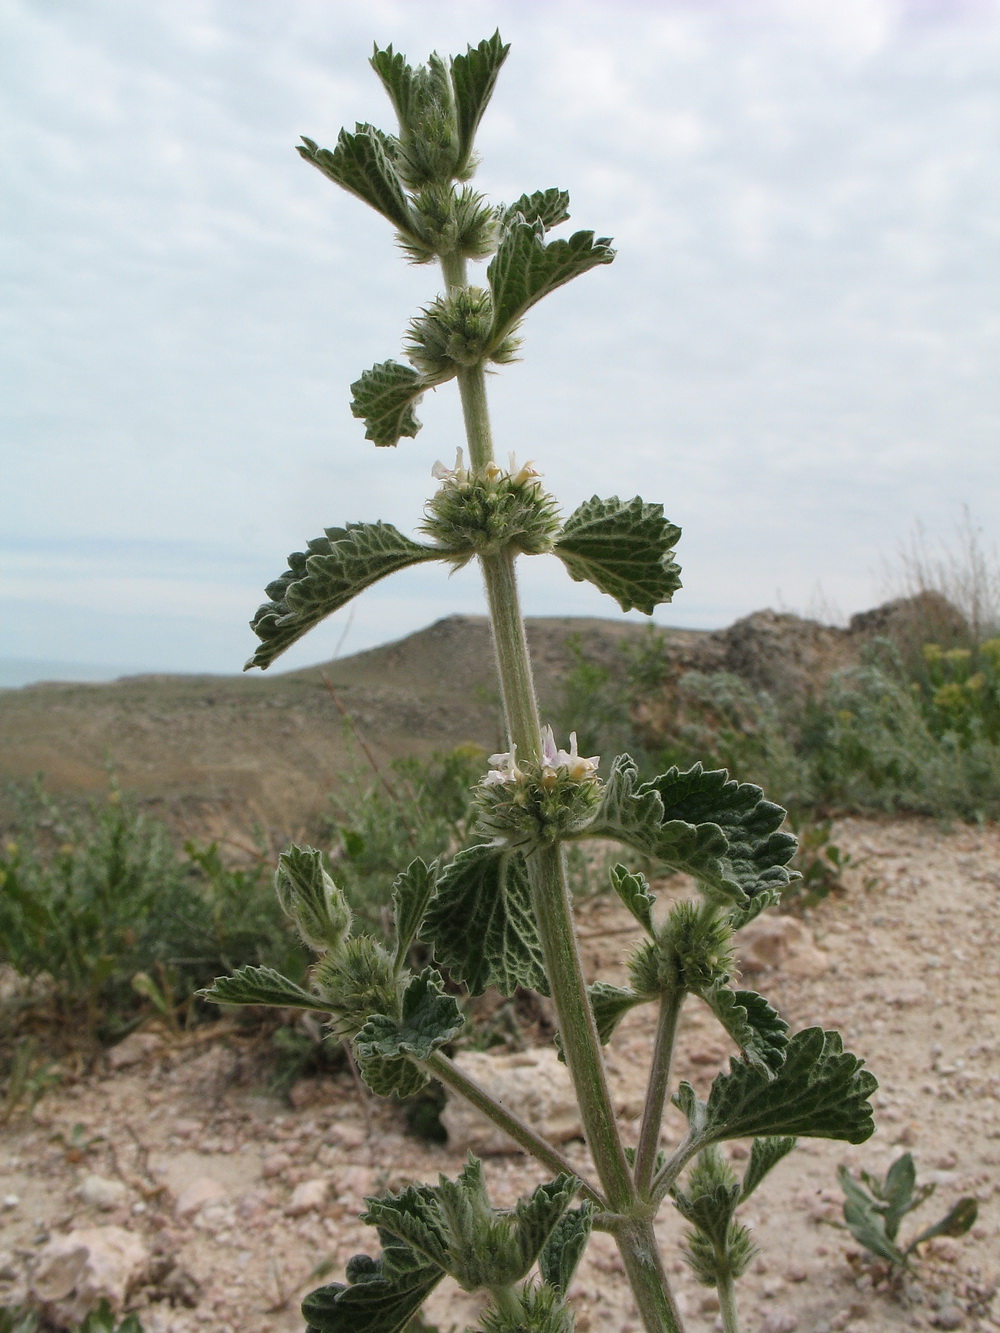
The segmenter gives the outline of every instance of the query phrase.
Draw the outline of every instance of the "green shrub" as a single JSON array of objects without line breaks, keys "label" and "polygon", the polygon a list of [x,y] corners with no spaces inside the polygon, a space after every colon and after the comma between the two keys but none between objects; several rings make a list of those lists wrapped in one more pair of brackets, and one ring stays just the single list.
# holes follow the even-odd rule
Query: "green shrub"
[{"label": "green shrub", "polygon": [[356,914],[378,929],[383,929],[382,912],[389,902],[391,885],[400,868],[419,856],[430,862],[444,850],[451,855],[472,840],[473,788],[482,773],[485,755],[477,746],[462,746],[426,760],[410,757],[395,761],[387,774],[378,776],[368,785],[346,782],[332,795],[333,811],[327,830],[332,873]]}]

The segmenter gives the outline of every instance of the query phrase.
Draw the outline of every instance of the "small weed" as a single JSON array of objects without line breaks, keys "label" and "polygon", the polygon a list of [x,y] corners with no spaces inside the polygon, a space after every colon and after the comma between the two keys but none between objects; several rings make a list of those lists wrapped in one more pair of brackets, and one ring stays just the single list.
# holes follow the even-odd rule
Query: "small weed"
[{"label": "small weed", "polygon": [[922,1243],[939,1236],[957,1237],[967,1233],[975,1223],[978,1212],[978,1202],[972,1197],[961,1198],[942,1219],[920,1232],[904,1246],[896,1242],[902,1218],[923,1204],[934,1192],[935,1184],[918,1186],[912,1154],[906,1152],[893,1163],[883,1180],[864,1171],[860,1172],[860,1181],[856,1180],[844,1166],[839,1168],[838,1177],[845,1194],[844,1226],[869,1253],[888,1263],[892,1272],[899,1275],[910,1268],[910,1257]]}]

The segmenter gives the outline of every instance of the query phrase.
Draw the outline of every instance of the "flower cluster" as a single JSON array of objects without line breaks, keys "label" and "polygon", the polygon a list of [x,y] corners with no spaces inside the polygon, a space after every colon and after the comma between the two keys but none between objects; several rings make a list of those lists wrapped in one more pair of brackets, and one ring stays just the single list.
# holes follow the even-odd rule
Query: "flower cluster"
[{"label": "flower cluster", "polygon": [[540,474],[531,461],[520,465],[512,453],[509,458],[509,466],[506,470],[492,460],[480,469],[465,466],[464,451],[459,447],[453,468],[439,461],[434,464],[431,475],[442,484],[427,505],[423,530],[460,565],[475,555],[482,555],[492,550],[508,549],[516,553],[535,554],[549,551],[560,525],[555,502],[538,481]]},{"label": "flower cluster", "polygon": [[[573,781],[596,780],[600,756],[584,757],[578,754],[577,732],[570,733],[570,751],[557,748],[552,728],[546,725],[542,730],[542,753],[540,765],[540,783],[547,790],[553,790],[560,778],[560,772]],[[493,766],[482,781],[483,786],[523,783],[527,776],[516,764],[516,745],[510,751],[490,756],[489,763]]]},{"label": "flower cluster", "polygon": [[518,763],[516,749],[490,756],[490,769],[481,781],[479,795],[480,829],[500,842],[521,846],[545,844],[576,835],[592,816],[600,785],[597,773],[600,756],[584,757],[579,754],[576,733],[571,734],[569,751],[557,747],[551,726],[542,729],[542,752],[538,763]]}]

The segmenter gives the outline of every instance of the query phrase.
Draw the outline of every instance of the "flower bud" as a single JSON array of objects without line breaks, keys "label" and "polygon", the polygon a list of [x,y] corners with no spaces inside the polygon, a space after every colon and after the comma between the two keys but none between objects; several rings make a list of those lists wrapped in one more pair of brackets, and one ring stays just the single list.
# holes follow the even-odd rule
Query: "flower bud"
[{"label": "flower bud", "polygon": [[320,851],[312,848],[300,848],[294,845],[280,856],[275,879],[275,889],[281,907],[292,920],[304,942],[319,952],[340,950],[351,928],[352,913],[344,895],[323,868]]}]

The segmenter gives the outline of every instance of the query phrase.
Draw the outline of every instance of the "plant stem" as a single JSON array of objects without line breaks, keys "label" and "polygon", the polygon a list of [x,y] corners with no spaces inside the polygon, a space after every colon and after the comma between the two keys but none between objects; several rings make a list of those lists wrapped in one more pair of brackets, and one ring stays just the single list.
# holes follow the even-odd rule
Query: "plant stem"
[{"label": "plant stem", "polygon": [[[639,1201],[619,1133],[597,1030],[588,996],[573,922],[571,897],[560,845],[533,850],[525,859],[532,890],[533,905],[548,976],[559,1021],[564,1053],[578,1098],[585,1134],[610,1210],[625,1215],[616,1235],[625,1268],[647,1333],[682,1333],[682,1326],[669,1289],[652,1226],[651,1211]],[[537,761],[541,752],[540,726],[524,624],[520,609],[513,555],[508,551],[493,551],[481,557],[509,738],[523,760]],[[472,467],[481,469],[493,456],[483,367],[460,370],[458,375]],[[443,260],[446,281],[458,281],[457,266]]]},{"label": "plant stem", "polygon": [[508,733],[520,759],[536,763],[540,754],[540,725],[523,618],[521,613],[513,557],[508,551],[487,553],[480,558],[489,609]]},{"label": "plant stem", "polygon": [[657,1031],[636,1155],[634,1176],[637,1192],[642,1199],[649,1196],[654,1172],[662,1118],[669,1084],[672,1054],[678,1018],[684,998],[684,990],[678,989],[665,996],[660,1003]]},{"label": "plant stem", "polygon": [[525,1315],[524,1305],[517,1290],[512,1286],[490,1288],[490,1295],[497,1310],[513,1323],[523,1326]]},{"label": "plant stem", "polygon": [[654,1231],[652,1215],[630,1219],[629,1223],[615,1233],[626,1274],[641,1316],[647,1330],[668,1333],[683,1333],[681,1317],[673,1298]]},{"label": "plant stem", "polygon": [[731,1273],[718,1279],[717,1288],[724,1333],[740,1333],[740,1327],[735,1298],[735,1284]]},{"label": "plant stem", "polygon": [[564,872],[561,848],[557,845],[539,849],[526,858],[547,973],[557,1011],[564,1054],[575,1085],[588,1144],[611,1208],[619,1213],[629,1211],[636,1201],[635,1188],[619,1135],[599,1041],[574,934],[570,896]]},{"label": "plant stem", "polygon": [[529,1153],[555,1173],[565,1172],[580,1179],[581,1192],[601,1209],[607,1208],[607,1204],[600,1192],[580,1177],[578,1172],[566,1157],[522,1120],[499,1103],[480,1085],[466,1075],[447,1056],[435,1051],[422,1065],[429,1073],[464,1097]]}]

